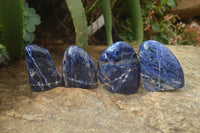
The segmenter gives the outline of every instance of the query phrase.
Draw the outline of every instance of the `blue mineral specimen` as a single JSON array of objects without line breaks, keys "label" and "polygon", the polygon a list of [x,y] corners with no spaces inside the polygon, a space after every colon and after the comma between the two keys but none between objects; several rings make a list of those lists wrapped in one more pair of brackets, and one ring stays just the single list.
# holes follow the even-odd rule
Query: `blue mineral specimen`
[{"label": "blue mineral specimen", "polygon": [[121,41],[115,43],[110,46],[105,50],[103,52],[100,57],[98,62],[98,66],[97,70],[99,79],[106,89],[112,92],[124,93],[126,94],[137,93],[140,82],[140,75],[139,64],[137,56],[134,50],[130,45],[125,42]]},{"label": "blue mineral specimen", "polygon": [[61,85],[60,77],[59,76],[54,64],[50,55],[48,51],[44,48],[31,44],[33,45],[27,45],[25,49],[25,56],[28,72],[30,84],[33,91],[41,91],[50,89],[58,86]]},{"label": "blue mineral specimen", "polygon": [[150,41],[145,41],[140,47],[139,51],[140,65],[141,74],[145,88],[149,91],[156,91],[171,90],[178,89],[184,86],[184,76],[182,68],[179,62],[172,52],[166,47],[157,41],[149,40]]},{"label": "blue mineral specimen", "polygon": [[95,64],[89,54],[79,47],[77,46],[71,46],[67,48],[64,54],[62,65],[62,80],[65,86],[68,87],[73,87],[89,89],[89,88],[93,88],[97,87],[97,74],[95,66]]}]

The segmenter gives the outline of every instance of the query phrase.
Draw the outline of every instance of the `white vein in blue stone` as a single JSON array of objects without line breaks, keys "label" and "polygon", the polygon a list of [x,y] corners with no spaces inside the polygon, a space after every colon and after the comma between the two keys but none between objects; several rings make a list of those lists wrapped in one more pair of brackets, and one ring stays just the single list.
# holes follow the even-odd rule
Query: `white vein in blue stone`
[{"label": "white vein in blue stone", "polygon": [[28,53],[35,65],[38,70],[38,71],[41,75],[45,81],[45,82],[48,86],[49,87],[51,86],[49,85],[48,84],[48,83],[45,77],[40,70],[40,69],[36,62],[35,61],[35,60],[32,56],[30,52],[31,51],[29,46],[29,49],[27,51]]},{"label": "white vein in blue stone", "polygon": [[83,81],[77,79],[77,76],[76,79],[72,78],[64,77],[67,79],[73,82],[74,82],[87,85],[97,85],[97,83],[93,83],[89,82],[84,83]]}]

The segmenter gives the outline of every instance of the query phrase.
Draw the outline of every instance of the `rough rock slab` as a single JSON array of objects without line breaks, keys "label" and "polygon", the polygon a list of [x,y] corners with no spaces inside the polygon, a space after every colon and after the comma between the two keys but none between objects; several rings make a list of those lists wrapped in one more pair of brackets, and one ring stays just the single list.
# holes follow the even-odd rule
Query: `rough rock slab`
[{"label": "rough rock slab", "polygon": [[[126,95],[118,94],[109,92],[100,85],[98,88],[89,90],[77,88],[69,88],[59,87],[43,92],[33,92],[30,88],[24,60],[14,63],[10,66],[5,68],[0,68],[0,81],[0,132],[3,133],[33,133],[37,132],[50,133],[61,133],[65,132],[84,133],[129,133],[146,133],[150,132],[159,133],[171,133],[200,132],[200,66],[200,48],[189,46],[167,46],[175,55],[178,59],[184,71],[185,77],[185,88],[170,92],[147,92],[142,84],[137,94]],[[96,64],[101,52],[107,47],[98,46],[88,46],[88,52],[93,58]],[[66,47],[60,50],[57,54],[52,56],[60,74],[61,73],[62,59],[63,54],[58,54],[63,53]],[[137,48],[133,47],[138,53]]]},{"label": "rough rock slab", "polygon": [[169,12],[175,14],[179,15],[182,18],[187,18],[196,16],[200,16],[200,0],[179,0],[177,1],[178,3],[177,7],[170,10]]}]

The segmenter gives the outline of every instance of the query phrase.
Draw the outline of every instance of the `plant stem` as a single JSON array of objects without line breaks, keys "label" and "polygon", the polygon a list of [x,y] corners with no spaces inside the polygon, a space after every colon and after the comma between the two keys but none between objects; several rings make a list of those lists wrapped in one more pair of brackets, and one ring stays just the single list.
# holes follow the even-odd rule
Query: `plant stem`
[{"label": "plant stem", "polygon": [[18,60],[21,58],[22,52],[23,42],[22,38],[23,34],[23,18],[24,4],[24,0],[0,0],[0,23],[2,26],[2,34],[4,42],[9,54],[10,58],[14,60]]},{"label": "plant stem", "polygon": [[103,0],[96,0],[93,4],[85,13],[87,15],[95,9],[101,4],[102,1],[103,3]]},{"label": "plant stem", "polygon": [[130,15],[130,19],[131,17],[132,24],[135,30],[136,40],[136,45],[140,45],[142,43],[144,34],[143,31],[143,24],[142,15],[141,11],[140,0],[126,0],[126,2]]},{"label": "plant stem", "polygon": [[104,17],[106,31],[107,43],[107,45],[111,45],[113,43],[112,36],[112,24],[111,11],[110,0],[104,0],[102,3],[102,9]]}]

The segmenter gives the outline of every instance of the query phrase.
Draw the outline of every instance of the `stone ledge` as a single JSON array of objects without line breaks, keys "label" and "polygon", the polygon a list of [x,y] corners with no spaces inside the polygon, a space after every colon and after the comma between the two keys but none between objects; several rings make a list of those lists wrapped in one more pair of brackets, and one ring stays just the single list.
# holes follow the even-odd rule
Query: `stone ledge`
[{"label": "stone ledge", "polygon": [[[85,133],[90,133],[95,132],[102,133],[109,132],[113,133],[130,132],[137,132],[141,133],[152,132],[168,132],[172,133],[181,132],[200,132],[200,66],[200,48],[191,46],[173,46],[166,46],[175,54],[182,66],[185,76],[185,87],[177,91],[165,92],[147,92],[141,84],[138,93],[130,95],[114,94],[106,90],[99,84],[98,88],[87,90],[88,89],[58,87],[44,92],[32,92],[28,83],[28,77],[24,59],[23,60],[5,68],[0,68],[0,75],[0,129],[1,133],[9,132],[10,133],[33,133],[37,132],[60,133],[66,132]],[[88,52],[96,63],[101,53],[107,46],[88,46]],[[63,56],[52,55],[56,65],[59,66]],[[59,73],[61,73],[61,69],[57,66]],[[138,47],[134,47],[136,52],[138,51]],[[63,51],[66,49],[62,47]]]},{"label": "stone ledge", "polygon": [[188,18],[198,16],[200,16],[200,0],[178,0],[178,4],[177,7],[170,10],[169,9],[169,13],[176,14],[180,16],[182,18]]}]

